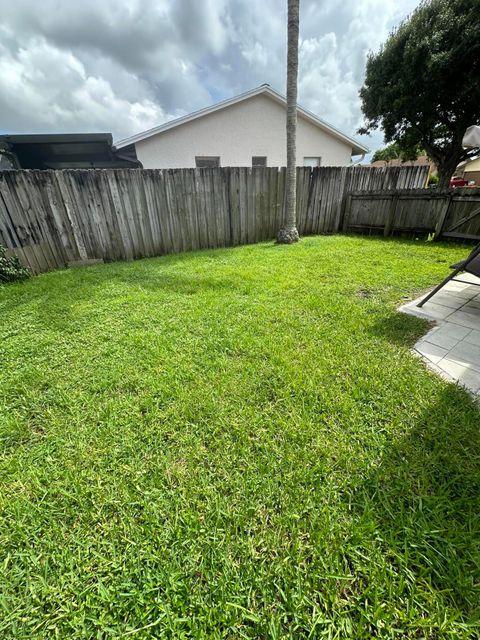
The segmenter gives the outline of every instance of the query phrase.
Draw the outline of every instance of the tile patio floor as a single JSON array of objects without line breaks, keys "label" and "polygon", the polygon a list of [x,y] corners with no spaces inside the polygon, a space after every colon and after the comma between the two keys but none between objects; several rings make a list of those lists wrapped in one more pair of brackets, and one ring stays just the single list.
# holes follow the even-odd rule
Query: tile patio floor
[{"label": "tile patio floor", "polygon": [[435,321],[436,325],[416,343],[413,350],[422,357],[429,367],[446,379],[463,385],[472,393],[480,398],[480,285],[480,279],[470,274],[460,274],[460,278],[469,282],[467,284],[451,280],[443,289],[421,308],[416,306],[425,294],[419,298],[402,306],[399,310],[405,313]]}]

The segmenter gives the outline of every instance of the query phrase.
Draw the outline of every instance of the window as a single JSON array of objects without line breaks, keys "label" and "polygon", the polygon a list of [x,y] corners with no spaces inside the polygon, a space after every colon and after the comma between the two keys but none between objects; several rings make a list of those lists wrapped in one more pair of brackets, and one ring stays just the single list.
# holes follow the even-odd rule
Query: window
[{"label": "window", "polygon": [[196,168],[214,168],[220,166],[220,156],[195,156]]},{"label": "window", "polygon": [[265,156],[253,156],[252,159],[252,167],[266,167],[267,165],[267,157]]},{"label": "window", "polygon": [[303,160],[303,166],[308,167],[317,167],[321,166],[321,157],[304,157]]}]

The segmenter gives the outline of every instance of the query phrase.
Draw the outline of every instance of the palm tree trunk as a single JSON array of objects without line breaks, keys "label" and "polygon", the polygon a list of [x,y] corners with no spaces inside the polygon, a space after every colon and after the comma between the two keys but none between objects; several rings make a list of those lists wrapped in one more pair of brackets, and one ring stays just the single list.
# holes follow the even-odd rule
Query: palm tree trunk
[{"label": "palm tree trunk", "polygon": [[287,62],[287,115],[286,122],[287,156],[286,195],[286,213],[284,226],[279,231],[277,237],[277,243],[288,244],[298,241],[299,235],[296,226],[296,137],[297,115],[297,93],[298,59],[299,19],[299,0],[288,0],[288,39]]}]

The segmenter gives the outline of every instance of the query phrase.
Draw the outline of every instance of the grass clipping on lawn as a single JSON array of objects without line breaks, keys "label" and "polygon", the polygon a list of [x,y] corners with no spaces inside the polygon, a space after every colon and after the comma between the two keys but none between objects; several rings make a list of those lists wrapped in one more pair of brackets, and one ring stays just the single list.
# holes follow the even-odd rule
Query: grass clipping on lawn
[{"label": "grass clipping on lawn", "polygon": [[187,254],[44,274],[22,284],[0,288],[0,483],[0,638],[356,638],[471,638],[479,636],[480,413],[466,392],[435,377],[408,350],[426,329],[426,322],[396,313],[400,300],[440,281],[451,264],[465,255],[466,248],[429,243],[344,237],[316,237],[294,246],[260,245]]}]

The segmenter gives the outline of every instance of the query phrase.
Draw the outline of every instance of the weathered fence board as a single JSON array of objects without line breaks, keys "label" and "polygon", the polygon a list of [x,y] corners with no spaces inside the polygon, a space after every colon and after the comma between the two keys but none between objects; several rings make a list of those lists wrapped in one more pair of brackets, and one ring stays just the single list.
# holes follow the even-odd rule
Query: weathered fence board
[{"label": "weathered fence board", "polygon": [[446,237],[459,238],[466,238],[480,240],[480,190],[471,191],[461,189],[455,197],[450,198],[446,207],[445,216],[442,225],[439,230],[439,235]]},{"label": "weathered fence board", "polygon": [[434,233],[436,238],[447,237],[469,239],[473,240],[480,239],[480,189],[451,189],[443,191],[420,189],[393,189],[395,190],[363,191],[353,191],[348,194],[343,229],[344,231],[366,230],[382,232],[387,236],[397,232]]},{"label": "weathered fence board", "polygon": [[[286,168],[218,168],[214,169],[127,170],[0,171],[0,242],[36,273],[64,266],[80,260],[96,259],[111,260],[130,259],[204,248],[240,245],[274,238],[284,219]],[[297,215],[299,232],[303,235],[314,233],[335,233],[343,227],[351,190],[366,192],[403,186],[409,188],[425,186],[427,168],[415,167],[379,169],[358,167],[299,167],[297,171]],[[349,217],[361,214],[349,211]]]}]

